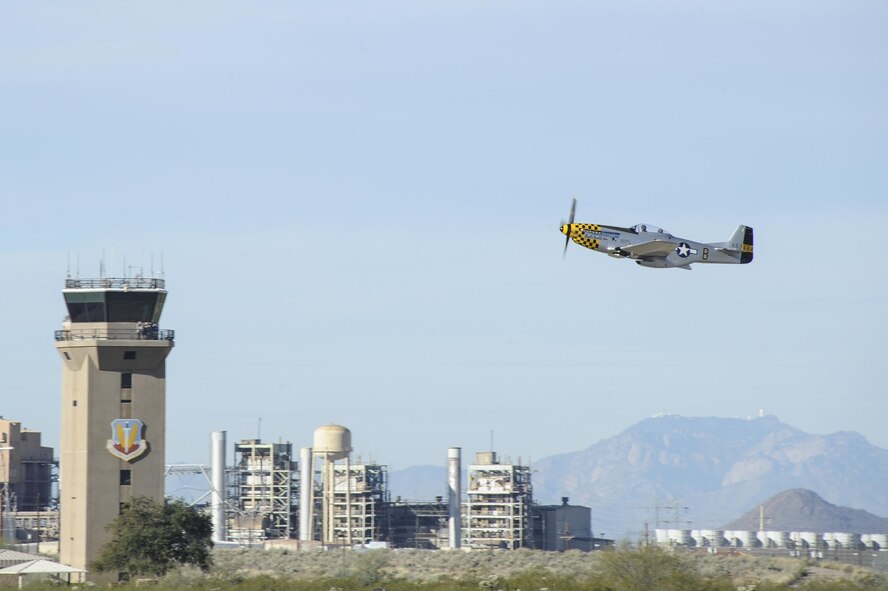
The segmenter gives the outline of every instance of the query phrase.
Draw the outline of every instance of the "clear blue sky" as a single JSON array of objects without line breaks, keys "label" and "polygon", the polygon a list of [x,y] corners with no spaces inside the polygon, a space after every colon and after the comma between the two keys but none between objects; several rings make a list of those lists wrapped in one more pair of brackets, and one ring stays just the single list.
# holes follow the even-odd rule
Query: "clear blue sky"
[{"label": "clear blue sky", "polygon": [[[762,410],[811,433],[857,430],[881,447],[888,447],[886,380],[888,179],[888,6],[882,2],[389,2],[12,2],[0,6],[0,262],[3,270],[0,411],[58,444],[60,363],[51,338],[65,314],[61,293],[66,270],[96,277],[103,251],[110,276],[163,263],[170,293],[162,324],[178,334],[168,365],[168,462],[208,462],[210,431],[225,428],[233,440],[260,435],[309,446],[313,428],[334,421],[352,428],[356,453],[396,468],[444,462],[449,445],[473,452],[494,445],[502,454],[526,461],[587,446],[657,412],[745,418]],[[579,221],[625,225],[646,222],[698,241],[725,241],[740,223],[756,228],[755,262],[744,266],[699,266],[692,272],[646,269],[574,247],[563,262],[558,227],[576,196]]]}]

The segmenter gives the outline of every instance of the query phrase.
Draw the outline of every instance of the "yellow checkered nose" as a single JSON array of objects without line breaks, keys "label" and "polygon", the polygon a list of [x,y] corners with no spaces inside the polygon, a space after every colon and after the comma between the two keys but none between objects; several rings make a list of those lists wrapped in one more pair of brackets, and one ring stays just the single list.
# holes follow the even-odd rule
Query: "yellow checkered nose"
[{"label": "yellow checkered nose", "polygon": [[566,224],[565,224],[560,227],[560,229],[561,233],[567,236],[569,236],[570,230],[570,225]]}]

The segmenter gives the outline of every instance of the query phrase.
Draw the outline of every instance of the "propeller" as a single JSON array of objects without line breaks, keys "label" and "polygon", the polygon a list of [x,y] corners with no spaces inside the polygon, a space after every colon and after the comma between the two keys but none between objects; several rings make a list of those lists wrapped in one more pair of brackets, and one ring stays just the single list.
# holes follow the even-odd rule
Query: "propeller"
[{"label": "propeller", "polygon": [[563,259],[566,255],[566,251],[570,240],[570,225],[574,223],[575,212],[577,203],[576,198],[572,199],[572,203],[569,217],[569,221],[565,225],[562,219],[561,231],[566,235],[566,237],[563,254]]}]

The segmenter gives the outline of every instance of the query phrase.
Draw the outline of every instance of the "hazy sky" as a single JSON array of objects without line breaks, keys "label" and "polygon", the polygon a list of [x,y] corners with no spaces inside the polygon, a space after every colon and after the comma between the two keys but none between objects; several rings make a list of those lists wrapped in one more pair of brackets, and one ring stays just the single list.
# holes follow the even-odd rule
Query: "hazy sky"
[{"label": "hazy sky", "polygon": [[[746,418],[762,410],[811,433],[857,430],[875,444],[888,448],[886,380],[888,179],[888,6],[884,2],[630,1],[597,2],[5,2],[0,9],[0,260],[3,271],[0,412],[58,444],[61,365],[52,340],[66,313],[61,295],[66,273],[97,277],[103,252],[109,276],[164,269],[169,295],[161,327],[176,330],[176,346],[168,360],[168,462],[208,462],[210,431],[224,428],[235,441],[260,436],[310,446],[313,428],[333,421],[350,427],[357,455],[397,468],[444,463],[448,446],[461,446],[469,454],[493,445],[501,454],[525,461],[585,447],[657,412]],[[739,223],[755,228],[755,262],[742,266],[698,265],[693,272],[647,269],[572,246],[563,262],[560,225],[574,196],[579,200],[577,221],[629,225],[645,221],[696,241],[726,241]]]}]

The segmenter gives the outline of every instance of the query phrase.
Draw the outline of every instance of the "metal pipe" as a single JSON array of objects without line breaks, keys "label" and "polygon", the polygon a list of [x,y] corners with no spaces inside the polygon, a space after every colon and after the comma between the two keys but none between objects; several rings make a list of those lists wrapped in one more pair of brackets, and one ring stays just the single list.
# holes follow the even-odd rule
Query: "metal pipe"
[{"label": "metal pipe", "polygon": [[448,514],[449,534],[449,545],[450,549],[459,549],[461,546],[461,448],[457,447],[448,448],[448,490],[449,510]]},{"label": "metal pipe", "polygon": [[224,542],[226,538],[226,529],[225,510],[226,498],[225,473],[226,431],[213,431],[211,441],[211,472],[213,489],[211,495],[211,516],[213,529],[212,542]]}]

